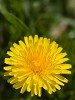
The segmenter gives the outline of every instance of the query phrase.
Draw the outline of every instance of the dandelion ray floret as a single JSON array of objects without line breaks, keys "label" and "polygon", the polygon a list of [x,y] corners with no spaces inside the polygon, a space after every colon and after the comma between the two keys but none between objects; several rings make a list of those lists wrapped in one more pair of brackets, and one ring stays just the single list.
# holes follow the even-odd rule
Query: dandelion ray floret
[{"label": "dandelion ray floret", "polygon": [[62,53],[62,47],[58,47],[58,45],[55,41],[51,42],[50,43],[50,39],[41,37],[39,39],[37,34],[36,36],[35,34],[34,39],[32,36],[26,37],[24,37],[24,42],[20,40],[19,43],[19,44],[14,43],[12,47],[11,46],[10,51],[7,51],[7,53],[10,57],[9,58],[5,58],[5,63],[8,65],[4,67],[4,71],[5,69],[6,71],[4,75],[6,76],[10,76],[12,78],[8,79],[8,81],[11,85],[12,84],[15,89],[17,89],[21,88],[21,89],[20,93],[24,93],[27,89],[28,92],[31,92],[31,96],[32,96],[36,95],[41,96],[42,92],[42,88],[43,88],[48,91],[49,94],[56,91],[56,89],[60,90],[62,85],[63,87],[65,82],[66,84],[68,81],[64,76],[63,78],[62,74],[71,74],[71,71],[69,70],[67,70],[71,68],[71,65],[66,63],[65,62],[69,60],[69,59],[65,57],[67,54],[68,53]]}]

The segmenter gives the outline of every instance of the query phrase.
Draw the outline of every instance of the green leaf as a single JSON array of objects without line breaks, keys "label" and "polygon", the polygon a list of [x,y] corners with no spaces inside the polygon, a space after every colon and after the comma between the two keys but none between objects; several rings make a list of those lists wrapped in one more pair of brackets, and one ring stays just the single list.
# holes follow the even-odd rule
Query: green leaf
[{"label": "green leaf", "polygon": [[0,11],[9,23],[13,24],[16,28],[17,26],[19,30],[20,27],[21,30],[25,32],[25,31],[30,34],[33,34],[30,28],[17,17],[11,13],[7,11],[4,7],[0,7]]}]

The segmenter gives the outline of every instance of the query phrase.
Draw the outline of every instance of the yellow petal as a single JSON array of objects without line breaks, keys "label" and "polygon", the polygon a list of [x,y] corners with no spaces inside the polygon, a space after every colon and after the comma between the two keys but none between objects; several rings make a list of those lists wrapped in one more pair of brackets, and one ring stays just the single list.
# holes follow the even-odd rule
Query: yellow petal
[{"label": "yellow petal", "polygon": [[63,82],[66,82],[67,84],[68,80],[67,79],[60,75],[54,75],[56,78]]},{"label": "yellow petal", "polygon": [[62,69],[55,69],[57,70],[53,70],[52,73],[55,74],[71,74],[71,71]]},{"label": "yellow petal", "polygon": [[14,88],[17,89],[21,88],[23,84],[22,80],[21,82],[18,82],[13,85]]},{"label": "yellow petal", "polygon": [[31,90],[31,84],[29,83],[27,87],[27,91],[30,92]]},{"label": "yellow petal", "polygon": [[20,52],[21,48],[17,43],[15,43],[13,44],[13,45],[17,51],[19,50]]},{"label": "yellow petal", "polygon": [[58,84],[64,86],[64,84],[56,78],[51,75],[50,74],[50,79],[54,81]]},{"label": "yellow petal", "polygon": [[33,37],[31,36],[29,36],[29,44],[32,45],[33,45]]},{"label": "yellow petal", "polygon": [[47,38],[45,38],[43,39],[44,43],[43,42],[44,47],[48,47],[48,46],[50,42]]},{"label": "yellow petal", "polygon": [[8,66],[4,67],[4,70],[9,71],[12,69],[12,66]]},{"label": "yellow petal", "polygon": [[28,47],[29,45],[28,37],[24,37],[24,38],[25,43]]},{"label": "yellow petal", "polygon": [[27,49],[25,47],[27,46],[24,44],[25,43],[20,40],[19,43],[21,47],[25,50]]},{"label": "yellow petal", "polygon": [[34,96],[34,87],[35,86],[31,85],[31,96]]},{"label": "yellow petal", "polygon": [[31,77],[28,77],[26,81],[27,84],[29,84],[31,80]]},{"label": "yellow petal", "polygon": [[70,64],[63,64],[59,65],[60,67],[60,69],[68,69],[72,68],[72,65]]},{"label": "yellow petal", "polygon": [[41,87],[38,86],[38,89],[37,93],[40,98],[41,96],[42,91]]},{"label": "yellow petal", "polygon": [[38,42],[38,46],[41,46],[43,42],[43,37],[40,37]]},{"label": "yellow petal", "polygon": [[37,95],[38,94],[37,91],[37,84],[35,84],[34,87],[34,94]]},{"label": "yellow petal", "polygon": [[27,84],[25,83],[24,83],[21,89],[20,93],[24,93],[25,92],[27,88]]},{"label": "yellow petal", "polygon": [[8,78],[8,83],[9,83],[13,84],[17,82],[18,80],[13,77],[9,79]]},{"label": "yellow petal", "polygon": [[56,62],[55,60],[56,64],[60,64],[65,62],[69,60],[68,58],[65,58],[61,59],[57,61]]},{"label": "yellow petal", "polygon": [[5,72],[4,75],[5,76],[9,76],[9,72]]},{"label": "yellow petal", "polygon": [[57,83],[55,86],[59,91],[61,88]]},{"label": "yellow petal", "polygon": [[38,35],[35,35],[34,38],[34,44],[37,43],[38,39]]},{"label": "yellow petal", "polygon": [[58,51],[54,54],[59,54],[63,49],[64,48],[60,47],[56,50]]},{"label": "yellow petal", "polygon": [[61,70],[60,73],[63,74],[71,74],[71,71],[67,70]]},{"label": "yellow petal", "polygon": [[17,65],[18,63],[19,62],[14,62],[9,58],[5,58],[5,63],[11,65]]},{"label": "yellow petal", "polygon": [[61,53],[57,55],[56,60],[60,59],[66,56],[68,54],[66,53]]},{"label": "yellow petal", "polygon": [[51,84],[50,83],[49,88],[51,88],[51,89],[54,93],[56,90],[55,86]]},{"label": "yellow petal", "polygon": [[6,53],[10,56],[14,56],[15,57],[16,56],[13,52],[9,51]]}]

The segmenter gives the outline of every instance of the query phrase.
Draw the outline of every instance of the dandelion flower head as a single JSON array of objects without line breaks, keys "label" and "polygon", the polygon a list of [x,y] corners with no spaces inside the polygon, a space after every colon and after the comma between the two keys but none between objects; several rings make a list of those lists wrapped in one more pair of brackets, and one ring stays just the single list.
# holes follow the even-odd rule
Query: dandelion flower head
[{"label": "dandelion flower head", "polygon": [[6,76],[10,76],[10,79],[8,79],[8,83],[13,84],[13,87],[16,89],[22,88],[21,89],[20,93],[24,93],[27,89],[28,92],[31,92],[31,96],[38,95],[40,97],[42,93],[42,88],[43,88],[48,91],[49,94],[56,91],[57,89],[60,90],[62,85],[63,87],[65,82],[66,84],[68,81],[64,76],[63,78],[62,74],[71,74],[71,71],[69,70],[67,70],[71,68],[71,65],[66,63],[64,63],[70,59],[66,58],[63,58],[68,54],[60,52],[62,51],[62,47],[58,47],[58,45],[55,41],[51,42],[50,43],[50,39],[41,37],[39,39],[37,34],[36,36],[35,34],[34,39],[32,36],[26,37],[24,37],[24,42],[20,40],[19,43],[20,44],[14,43],[12,47],[10,47],[10,51],[9,51],[6,53],[10,56],[9,58],[5,58],[5,63],[8,65],[4,67],[4,71],[5,69],[6,71],[4,75]]}]

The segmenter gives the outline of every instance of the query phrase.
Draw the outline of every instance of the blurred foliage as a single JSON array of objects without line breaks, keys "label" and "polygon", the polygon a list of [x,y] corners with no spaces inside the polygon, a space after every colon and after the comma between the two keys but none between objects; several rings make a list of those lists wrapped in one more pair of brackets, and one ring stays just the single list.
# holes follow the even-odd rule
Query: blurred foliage
[{"label": "blurred foliage", "polygon": [[[75,66],[74,68],[75,64],[75,0],[0,0],[0,100],[75,100]],[[66,51],[70,60],[69,61],[73,66],[71,75],[65,76],[69,79],[69,83],[67,84],[59,91],[50,95],[44,90],[43,89],[42,96],[41,98],[40,98],[36,96],[32,97],[31,98],[30,93],[25,92],[24,94],[20,94],[18,90],[13,89],[11,85],[7,83],[7,78],[3,76],[4,70],[3,71],[3,66],[5,66],[4,62],[4,58],[7,56],[6,53],[6,52],[13,43],[16,42],[21,39],[23,40],[23,37],[27,35],[35,35],[33,34],[37,34],[40,36],[47,37],[51,38],[52,42],[53,40],[57,41],[58,44],[63,47],[63,51]]]}]

